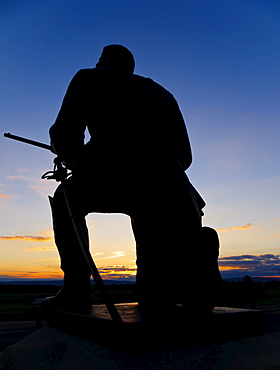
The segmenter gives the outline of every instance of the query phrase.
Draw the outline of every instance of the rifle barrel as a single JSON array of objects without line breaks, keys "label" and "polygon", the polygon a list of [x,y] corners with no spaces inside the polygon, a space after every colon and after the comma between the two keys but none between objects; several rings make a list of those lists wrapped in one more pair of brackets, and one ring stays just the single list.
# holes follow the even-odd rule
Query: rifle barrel
[{"label": "rifle barrel", "polygon": [[43,143],[28,139],[18,136],[8,133],[4,133],[4,137],[10,138],[11,139],[19,141],[32,145],[46,149],[52,151],[52,150],[51,146]]}]

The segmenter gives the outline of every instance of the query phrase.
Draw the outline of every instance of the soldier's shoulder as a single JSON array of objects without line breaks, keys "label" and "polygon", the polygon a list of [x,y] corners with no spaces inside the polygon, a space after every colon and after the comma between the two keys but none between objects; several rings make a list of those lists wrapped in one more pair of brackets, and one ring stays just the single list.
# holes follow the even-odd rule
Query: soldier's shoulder
[{"label": "soldier's shoulder", "polygon": [[158,83],[156,82],[152,79],[148,77],[144,77],[139,75],[134,74],[133,77],[134,80],[145,85],[150,88],[157,92],[171,96],[173,96],[168,90]]},{"label": "soldier's shoulder", "polygon": [[96,68],[84,68],[79,70],[78,70],[75,75],[75,77],[87,77],[87,76],[96,74],[97,72]]}]

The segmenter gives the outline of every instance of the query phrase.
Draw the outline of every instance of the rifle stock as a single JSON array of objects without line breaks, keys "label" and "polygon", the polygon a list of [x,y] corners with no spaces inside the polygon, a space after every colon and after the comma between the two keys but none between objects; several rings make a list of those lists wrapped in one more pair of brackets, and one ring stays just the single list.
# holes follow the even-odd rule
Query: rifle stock
[{"label": "rifle stock", "polygon": [[19,141],[35,146],[45,149],[50,150],[52,152],[53,152],[52,147],[49,145],[43,143],[28,139],[18,136],[8,133],[4,133],[4,137],[6,137],[15,140]]}]

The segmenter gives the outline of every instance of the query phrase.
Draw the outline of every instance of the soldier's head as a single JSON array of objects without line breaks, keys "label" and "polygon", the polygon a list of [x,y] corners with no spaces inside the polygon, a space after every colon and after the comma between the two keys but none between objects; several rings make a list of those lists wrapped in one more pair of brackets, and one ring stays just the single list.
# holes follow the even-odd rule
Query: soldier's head
[{"label": "soldier's head", "polygon": [[135,66],[135,61],[132,53],[125,47],[121,45],[113,44],[104,47],[101,55],[97,64],[96,63],[96,68],[104,68],[111,69],[116,72],[133,74]]}]

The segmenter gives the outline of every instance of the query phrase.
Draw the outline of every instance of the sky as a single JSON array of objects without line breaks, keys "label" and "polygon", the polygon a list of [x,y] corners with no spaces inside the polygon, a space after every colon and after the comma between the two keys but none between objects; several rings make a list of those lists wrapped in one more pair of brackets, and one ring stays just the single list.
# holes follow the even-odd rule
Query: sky
[{"label": "sky", "polygon": [[[70,80],[79,69],[94,67],[104,46],[115,43],[124,45],[132,51],[136,60],[136,74],[151,78],[169,90],[177,99],[189,133],[193,154],[193,162],[187,173],[190,179],[207,203],[203,224],[217,230],[220,240],[220,269],[224,278],[241,277],[246,275],[280,277],[280,203],[279,199],[280,179],[279,159],[280,155],[279,135],[280,57],[280,5],[278,0],[169,0],[118,0],[70,0],[66,1],[48,0],[1,0],[0,5],[0,123],[1,127],[0,148],[0,278],[61,278],[58,255],[54,244],[48,195],[52,195],[58,183],[41,179],[41,175],[53,167],[53,153],[2,137],[7,132],[49,144],[48,131],[55,119]],[[129,278],[135,275],[135,244],[128,216],[119,214],[91,214],[87,218],[92,256],[104,278]],[[199,259],[196,263],[199,272]]]}]

